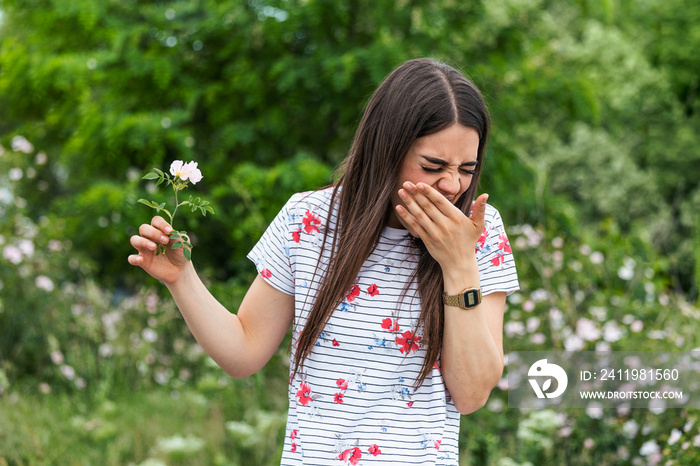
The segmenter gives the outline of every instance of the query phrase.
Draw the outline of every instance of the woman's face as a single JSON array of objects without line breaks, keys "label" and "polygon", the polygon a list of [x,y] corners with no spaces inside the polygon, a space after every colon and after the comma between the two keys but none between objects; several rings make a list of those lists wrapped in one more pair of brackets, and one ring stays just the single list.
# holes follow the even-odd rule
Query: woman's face
[{"label": "woman's face", "polygon": [[475,129],[453,124],[452,126],[433,134],[416,139],[409,149],[400,170],[399,177],[392,198],[392,206],[388,226],[395,228],[406,228],[401,219],[396,213],[395,209],[396,205],[404,205],[398,195],[398,191],[406,180],[415,184],[422,182],[431,186],[439,192],[447,199],[454,204],[470,185],[477,162],[477,157],[479,145],[479,134]]}]

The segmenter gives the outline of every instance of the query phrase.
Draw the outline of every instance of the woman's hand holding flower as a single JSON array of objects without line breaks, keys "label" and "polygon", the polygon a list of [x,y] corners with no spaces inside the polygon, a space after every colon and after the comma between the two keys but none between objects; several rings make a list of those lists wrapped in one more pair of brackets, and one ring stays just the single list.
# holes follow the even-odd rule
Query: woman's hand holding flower
[{"label": "woman's hand holding flower", "polygon": [[[139,235],[132,236],[130,242],[133,247],[137,249],[138,254],[128,256],[128,262],[133,265],[141,267],[151,276],[168,284],[176,282],[186,267],[190,263],[183,253],[183,248],[174,249],[170,246],[176,241],[170,238],[170,234],[174,231],[168,222],[160,216],[154,216],[150,224],[142,224],[139,228]],[[166,246],[164,254],[158,254],[158,248]]]}]

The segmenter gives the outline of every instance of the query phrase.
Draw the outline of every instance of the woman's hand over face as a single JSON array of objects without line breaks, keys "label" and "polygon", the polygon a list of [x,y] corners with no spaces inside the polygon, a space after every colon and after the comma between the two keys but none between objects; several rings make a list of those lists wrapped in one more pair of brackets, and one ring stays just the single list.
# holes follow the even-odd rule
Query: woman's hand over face
[{"label": "woman's hand over face", "polygon": [[450,269],[456,270],[473,261],[476,243],[481,235],[485,225],[485,210],[488,194],[483,194],[478,197],[473,207],[471,217],[467,217],[463,212],[432,187],[424,183],[414,184],[410,182],[405,182],[399,194],[405,206],[396,205],[396,211],[402,222],[413,236],[418,237],[423,241],[432,257],[439,263],[444,272]]}]

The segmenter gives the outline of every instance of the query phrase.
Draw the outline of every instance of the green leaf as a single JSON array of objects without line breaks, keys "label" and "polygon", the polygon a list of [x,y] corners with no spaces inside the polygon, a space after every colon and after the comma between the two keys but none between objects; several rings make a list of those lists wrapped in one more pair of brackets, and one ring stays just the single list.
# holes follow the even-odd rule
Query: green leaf
[{"label": "green leaf", "polygon": [[160,178],[156,184],[156,187],[162,183],[163,183],[164,179],[165,178],[161,177]]},{"label": "green leaf", "polygon": [[159,178],[159,175],[155,173],[151,172],[149,172],[149,173],[142,177],[142,179],[149,180],[153,180]]},{"label": "green leaf", "polygon": [[188,261],[191,260],[191,249],[184,248],[183,251],[184,256]]},{"label": "green leaf", "polygon": [[164,172],[158,169],[159,168],[154,168],[153,170],[159,175],[162,177],[164,176]]},{"label": "green leaf", "polygon": [[155,209],[156,207],[157,209],[157,203],[156,203],[153,201],[149,201],[145,199],[140,199],[136,202],[138,202],[145,205]]},{"label": "green leaf", "polygon": [[214,209],[210,206],[206,205],[208,206],[204,207],[205,210],[211,212],[209,213],[215,214]]},{"label": "green leaf", "polygon": [[181,241],[177,241],[170,247],[173,249],[177,249],[182,248],[183,244],[183,242]]},{"label": "green leaf", "polygon": [[179,239],[181,236],[180,232],[176,230],[172,230],[169,236],[173,239]]},{"label": "green leaf", "polygon": [[162,203],[156,207],[157,212],[160,212],[165,207],[165,203]]}]

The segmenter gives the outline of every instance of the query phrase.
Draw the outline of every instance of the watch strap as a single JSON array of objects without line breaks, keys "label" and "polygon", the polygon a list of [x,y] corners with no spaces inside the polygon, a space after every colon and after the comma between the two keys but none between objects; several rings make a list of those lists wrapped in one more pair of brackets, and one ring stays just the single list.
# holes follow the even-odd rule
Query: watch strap
[{"label": "watch strap", "polygon": [[459,307],[463,309],[471,309],[477,306],[482,301],[482,294],[480,288],[466,288],[456,295],[448,295],[444,290],[442,296],[444,305]]}]

